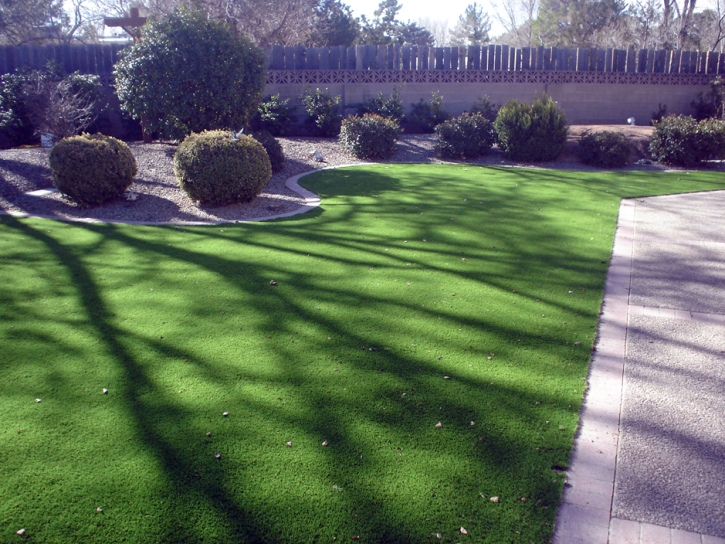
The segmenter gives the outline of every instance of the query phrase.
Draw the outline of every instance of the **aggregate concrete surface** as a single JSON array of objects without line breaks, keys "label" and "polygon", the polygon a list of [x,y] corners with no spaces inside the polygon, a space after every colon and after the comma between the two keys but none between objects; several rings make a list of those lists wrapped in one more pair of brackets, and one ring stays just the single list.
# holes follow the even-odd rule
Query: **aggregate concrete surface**
[{"label": "aggregate concrete surface", "polygon": [[619,447],[612,513],[615,517],[717,536],[725,537],[725,328],[718,325],[654,317],[641,316],[630,318],[625,366]]},{"label": "aggregate concrete surface", "polygon": [[596,343],[589,374],[587,391],[553,540],[557,544],[725,544],[725,191],[622,200]]}]

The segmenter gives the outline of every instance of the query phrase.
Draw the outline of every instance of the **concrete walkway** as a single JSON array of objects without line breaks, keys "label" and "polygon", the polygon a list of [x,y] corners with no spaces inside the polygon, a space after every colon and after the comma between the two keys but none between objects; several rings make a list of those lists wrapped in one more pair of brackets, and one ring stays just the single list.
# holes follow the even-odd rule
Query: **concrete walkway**
[{"label": "concrete walkway", "polygon": [[589,383],[553,541],[558,544],[725,544],[725,191],[622,201],[611,263],[609,268],[597,341],[589,373]]}]

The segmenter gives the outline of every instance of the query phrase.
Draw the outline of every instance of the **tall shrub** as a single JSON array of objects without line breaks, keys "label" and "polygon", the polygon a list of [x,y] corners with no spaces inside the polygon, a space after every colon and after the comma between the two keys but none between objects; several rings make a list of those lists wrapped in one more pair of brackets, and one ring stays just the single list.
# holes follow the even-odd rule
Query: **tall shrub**
[{"label": "tall shrub", "polygon": [[341,100],[340,95],[333,97],[327,88],[323,91],[318,88],[315,91],[307,90],[302,94],[301,99],[304,108],[307,114],[305,121],[306,124],[311,127],[313,133],[326,137],[331,137],[339,135],[342,119],[340,104]]},{"label": "tall shrub", "polygon": [[164,21],[148,23],[141,40],[125,51],[115,68],[116,89],[122,108],[134,118],[143,122],[148,130],[167,138],[180,139],[192,132],[229,128],[240,129],[247,125],[258,108],[264,86],[264,52],[246,38],[233,32],[227,25],[209,20],[200,12],[182,9],[169,15]]},{"label": "tall shrub", "polygon": [[544,95],[540,98],[535,98],[532,104],[522,103],[517,100],[508,101],[499,111],[495,123],[499,146],[506,155],[516,161],[534,162],[554,160],[561,152],[565,146],[568,132],[568,127],[565,114],[551,98]]},{"label": "tall shrub", "polygon": [[712,119],[706,119],[699,122],[688,116],[670,116],[655,124],[654,131],[650,139],[649,148],[654,160],[664,163],[681,166],[694,166],[705,160],[725,158],[725,122]]}]

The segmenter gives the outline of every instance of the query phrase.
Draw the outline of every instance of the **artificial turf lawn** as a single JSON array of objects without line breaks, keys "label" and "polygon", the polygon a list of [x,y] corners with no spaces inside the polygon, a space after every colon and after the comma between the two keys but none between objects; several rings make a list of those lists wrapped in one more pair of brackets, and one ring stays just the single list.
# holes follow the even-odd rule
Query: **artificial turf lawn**
[{"label": "artificial turf lawn", "polygon": [[378,165],[324,172],[303,179],[303,184],[322,196],[322,207],[308,214],[272,223],[180,228],[66,223],[0,218],[0,468],[0,543],[21,540],[13,533],[26,528],[27,542],[347,542],[358,536],[360,542],[546,542],[551,533],[582,397],[620,197],[725,188],[721,173],[590,173],[487,168],[459,165]]}]

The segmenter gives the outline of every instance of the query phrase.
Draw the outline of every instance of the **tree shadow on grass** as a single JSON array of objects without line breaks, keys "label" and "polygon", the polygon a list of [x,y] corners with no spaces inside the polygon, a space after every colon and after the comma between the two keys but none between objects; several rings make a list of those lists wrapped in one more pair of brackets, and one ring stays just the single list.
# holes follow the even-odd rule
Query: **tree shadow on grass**
[{"label": "tree shadow on grass", "polygon": [[[430,535],[421,504],[435,516],[455,495],[483,492],[503,473],[511,495],[527,492],[533,505],[555,509],[561,482],[549,479],[550,466],[567,463],[570,443],[551,434],[534,402],[551,393],[503,377],[541,371],[533,380],[570,379],[570,371],[553,364],[517,371],[512,357],[471,372],[465,364],[445,366],[447,359],[468,361],[468,341],[442,331],[459,327],[479,331],[502,345],[522,338],[518,324],[471,312],[469,305],[488,291],[509,293],[513,274],[534,273],[542,267],[551,267],[551,284],[563,290],[572,271],[581,279],[593,264],[585,252],[563,246],[566,235],[551,228],[531,233],[517,219],[512,199],[522,197],[515,188],[486,192],[488,212],[457,210],[454,196],[439,198],[435,209],[429,208],[437,176],[422,180],[423,189],[397,188],[381,206],[372,196],[394,185],[396,176],[365,173],[357,188],[347,184],[322,213],[268,225],[216,228],[134,228],[112,225],[78,225],[96,241],[86,249],[62,243],[24,221],[6,219],[8,226],[40,242],[69,272],[86,316],[85,324],[123,375],[122,397],[144,447],[160,462],[173,502],[154,541],[195,541],[204,537],[204,524],[216,524],[224,542],[317,541],[335,535],[344,540],[359,534],[373,542],[420,542]],[[112,295],[89,266],[87,254],[120,247],[134,248],[123,282],[140,283],[160,275],[167,278],[167,290],[184,290],[184,300],[157,298],[169,315],[189,315],[190,319],[219,320],[218,351],[231,348],[244,358],[245,338],[259,338],[272,363],[262,368],[218,364],[215,350],[199,352],[192,341],[162,339],[140,328],[121,324]],[[236,407],[227,434],[201,452],[192,437],[201,431],[198,410],[173,400],[161,385],[149,360],[184,360],[203,384],[232,390],[223,395],[225,404]],[[410,274],[410,265],[465,287],[458,293],[466,310],[423,304],[418,299],[363,290],[324,275],[360,275],[377,266],[393,274]],[[543,328],[531,331],[524,343],[535,353],[566,353],[557,332]],[[236,329],[210,297],[215,293],[231,306],[228,314],[257,316],[255,324],[239,341],[230,336]],[[165,262],[215,278],[214,287],[191,288],[178,277],[164,276]],[[467,500],[468,515],[481,524],[513,526],[513,519]],[[548,303],[593,321],[597,313],[552,295]],[[446,355],[443,363],[434,354],[424,355],[403,341],[418,337]],[[410,493],[417,483],[425,500],[408,504],[395,494],[396,481]],[[204,523],[180,522],[172,514],[194,508]],[[550,513],[515,512],[532,524],[554,519]],[[393,223],[384,233],[366,227],[377,215]],[[495,211],[498,229],[482,229],[482,223]],[[220,463],[211,458],[210,447],[227,448]],[[559,406],[549,412],[575,421],[573,414]],[[523,430],[510,433],[496,426],[504,420]],[[274,473],[281,470],[280,485],[292,486],[274,493]],[[539,202],[527,204],[525,213],[537,215]],[[523,294],[533,305],[541,290]],[[345,394],[338,389],[351,382],[357,388]],[[528,528],[530,535],[547,534],[547,529]],[[601,274],[592,274],[591,285],[602,284]],[[530,456],[534,446],[545,448],[539,457]],[[470,353],[485,358],[484,345]],[[452,228],[448,215],[456,211],[457,224]],[[310,255],[311,265],[294,264]],[[269,286],[270,276],[279,280],[277,288]],[[482,232],[477,238],[456,231]],[[293,434],[293,448],[282,445]],[[460,249],[465,248],[468,261],[461,261]],[[460,521],[452,516],[447,530]],[[327,348],[324,338],[336,339]],[[442,433],[433,426],[442,420]]]}]

